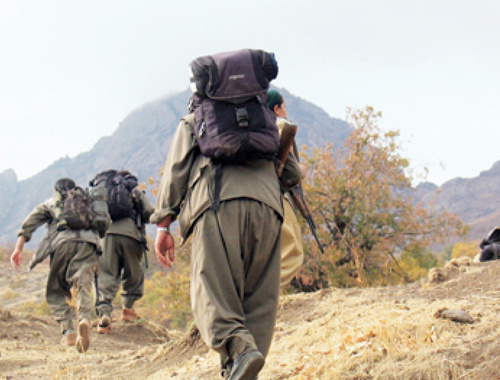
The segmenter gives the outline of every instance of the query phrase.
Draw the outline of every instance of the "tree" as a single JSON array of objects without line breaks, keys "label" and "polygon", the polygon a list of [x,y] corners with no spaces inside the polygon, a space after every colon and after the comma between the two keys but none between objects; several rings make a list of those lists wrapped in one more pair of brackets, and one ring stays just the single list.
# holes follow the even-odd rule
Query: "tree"
[{"label": "tree", "polygon": [[320,238],[326,245],[324,255],[320,255],[314,240],[305,238],[306,262],[295,283],[304,286],[314,283],[316,287],[324,287],[326,283],[335,286],[365,286],[386,284],[412,280],[407,265],[403,268],[398,261],[400,257],[414,258],[413,263],[420,263],[432,244],[465,232],[464,226],[456,216],[445,212],[433,212],[413,202],[411,180],[407,174],[410,162],[400,154],[400,147],[397,142],[398,132],[382,132],[377,123],[382,115],[369,107],[360,110],[348,112],[348,120],[354,129],[342,148],[335,152],[331,145],[324,148],[317,148],[303,154],[304,160],[309,166],[309,174],[304,183],[304,188],[308,202],[317,224]]}]

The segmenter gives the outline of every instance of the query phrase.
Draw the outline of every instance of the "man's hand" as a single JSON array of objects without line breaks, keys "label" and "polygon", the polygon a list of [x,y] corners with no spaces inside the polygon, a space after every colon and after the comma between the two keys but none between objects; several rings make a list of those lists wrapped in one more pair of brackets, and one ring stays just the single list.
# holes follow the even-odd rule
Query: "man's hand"
[{"label": "man's hand", "polygon": [[158,231],[156,236],[155,243],[155,250],[157,259],[160,265],[165,266],[163,267],[171,268],[172,264],[174,260],[174,255],[175,245],[174,240],[171,234],[167,232],[163,231]]},{"label": "man's hand", "polygon": [[22,261],[22,253],[24,245],[26,238],[23,236],[19,236],[15,247],[10,259],[11,263],[11,264],[15,269],[19,269],[21,265]]},{"label": "man's hand", "polygon": [[22,259],[22,251],[18,249],[15,249],[12,254],[10,260],[12,265],[15,269],[19,269],[20,265],[21,267]]}]

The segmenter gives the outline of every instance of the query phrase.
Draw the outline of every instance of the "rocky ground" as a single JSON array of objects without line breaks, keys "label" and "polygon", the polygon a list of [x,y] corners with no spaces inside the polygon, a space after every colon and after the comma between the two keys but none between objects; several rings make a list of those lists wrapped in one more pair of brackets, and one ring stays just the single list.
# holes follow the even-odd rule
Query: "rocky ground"
[{"label": "rocky ground", "polygon": [[[322,379],[500,379],[500,366],[497,358],[500,354],[500,262],[458,266],[449,272],[447,277],[433,283],[421,282],[395,287],[363,289],[330,289],[315,293],[282,297],[273,345],[264,369],[259,376],[259,380],[292,379],[300,380]],[[49,316],[39,316],[22,306],[42,298],[46,267],[41,266],[33,273],[14,272],[7,264],[1,263],[0,271],[0,379],[219,379],[217,355],[205,347],[195,330],[187,333],[169,331],[145,319],[132,323],[114,320],[112,335],[93,334],[89,352],[80,355],[74,347],[61,347],[58,327]],[[462,311],[471,317],[472,323],[459,322],[437,317],[443,309]]]}]

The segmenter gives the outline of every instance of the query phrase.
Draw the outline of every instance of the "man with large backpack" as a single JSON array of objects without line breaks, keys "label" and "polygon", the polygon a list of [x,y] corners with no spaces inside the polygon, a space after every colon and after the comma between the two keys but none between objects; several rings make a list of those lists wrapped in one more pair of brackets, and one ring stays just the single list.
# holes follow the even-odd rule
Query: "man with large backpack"
[{"label": "man with large backpack", "polygon": [[105,188],[108,195],[108,209],[113,222],[107,231],[103,243],[103,253],[99,258],[99,268],[98,287],[99,295],[96,309],[100,318],[97,328],[98,333],[106,334],[111,332],[111,314],[113,309],[112,302],[121,285],[122,289],[121,300],[122,304],[121,313],[121,319],[125,321],[136,321],[139,317],[133,307],[134,303],[143,296],[144,273],[140,263],[147,248],[144,233],[144,227],[154,209],[152,204],[145,193],[139,189],[137,177],[126,171],[107,170],[98,174],[89,184],[94,188]]},{"label": "man with large backpack", "polygon": [[[109,221],[106,203],[102,198],[94,202],[91,196],[83,189],[76,186],[74,181],[68,178],[61,178],[55,184],[55,192],[53,197],[39,205],[31,212],[23,222],[18,234],[18,240],[11,257],[11,263],[17,269],[21,266],[24,243],[30,240],[34,231],[43,224],[47,225],[48,231],[46,244],[42,244],[44,251],[39,253],[35,262],[39,262],[50,255],[50,269],[46,289],[46,299],[55,319],[60,324],[62,335],[61,344],[71,346],[76,345],[77,350],[82,353],[87,351],[90,344],[91,326],[90,322],[93,314],[93,304],[91,295],[92,283],[98,264],[97,254],[100,249],[99,242],[99,236],[104,234]],[[75,333],[72,320],[71,293],[72,288],[76,296],[76,308],[78,319],[77,333]],[[32,262],[31,267],[36,264]]]},{"label": "man with large backpack", "polygon": [[270,81],[276,77],[278,70],[274,55],[258,50],[249,49],[198,58],[191,63],[193,99],[190,114],[182,119],[174,135],[159,188],[155,212],[150,221],[158,225],[155,246],[157,259],[162,266],[171,267],[174,260],[174,242],[169,226],[179,216],[180,232],[184,240],[193,235],[191,261],[191,302],[196,323],[205,342],[220,354],[223,373],[230,380],[254,379],[263,366],[272,340],[279,297],[280,243],[283,209],[280,187],[273,161],[279,145],[279,136],[274,115],[266,108],[266,92]]}]

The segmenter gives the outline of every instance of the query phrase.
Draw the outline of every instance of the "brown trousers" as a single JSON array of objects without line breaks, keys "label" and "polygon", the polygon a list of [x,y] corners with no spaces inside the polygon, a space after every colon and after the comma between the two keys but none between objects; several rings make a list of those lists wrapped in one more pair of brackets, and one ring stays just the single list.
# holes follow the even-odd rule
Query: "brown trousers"
[{"label": "brown trousers", "polygon": [[91,320],[93,315],[93,303],[91,294],[94,275],[97,269],[98,264],[95,245],[86,242],[68,241],[58,245],[51,258],[50,269],[46,289],[46,296],[47,302],[55,319],[60,324],[62,332],[69,329],[73,329],[72,316],[72,307],[67,303],[71,301],[71,288],[77,289],[76,302],[77,309],[80,320],[84,318]]},{"label": "brown trousers", "polygon": [[193,232],[193,241],[191,263],[191,301],[196,323],[206,344],[220,353],[223,366],[228,362],[234,361],[240,353],[256,348],[266,357],[271,344],[276,318],[279,297],[280,275],[280,261],[281,217],[271,208],[257,201],[246,199],[237,199],[221,203],[217,211],[207,210],[196,223]]},{"label": "brown trousers", "polygon": [[281,287],[284,288],[289,284],[298,272],[303,262],[304,255],[303,248],[303,242],[300,227],[293,208],[289,200],[285,196],[284,201],[284,218],[282,230],[281,251]]},{"label": "brown trousers", "polygon": [[122,289],[121,299],[123,308],[132,308],[135,302],[143,296],[144,280],[144,273],[141,265],[142,255],[142,248],[140,242],[130,237],[116,234],[107,234],[104,240],[104,248],[103,253],[99,258],[99,297],[98,314],[101,316],[105,314],[110,315],[113,309],[112,303],[121,285]]}]

